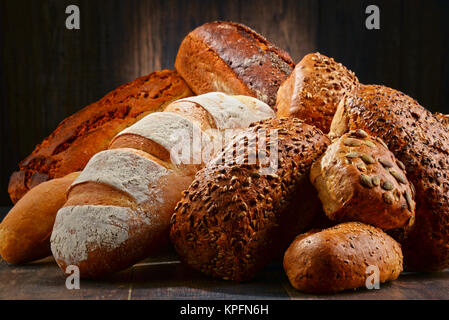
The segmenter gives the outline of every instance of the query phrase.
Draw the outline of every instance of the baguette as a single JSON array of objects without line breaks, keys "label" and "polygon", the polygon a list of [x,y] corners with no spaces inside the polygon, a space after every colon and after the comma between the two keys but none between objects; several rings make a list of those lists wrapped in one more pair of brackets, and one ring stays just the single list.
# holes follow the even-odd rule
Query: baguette
[{"label": "baguette", "polygon": [[[272,119],[252,124],[249,129],[242,132],[229,142],[223,151],[198,172],[195,179],[177,205],[173,216],[170,236],[175,248],[183,261],[193,268],[213,277],[236,281],[249,280],[271,260],[281,255],[297,234],[304,231],[321,211],[321,205],[316,193],[308,178],[310,166],[325,150],[329,142],[328,138],[319,130],[296,119]],[[262,144],[265,139],[257,136],[266,132],[266,145]],[[271,160],[263,160],[263,153]],[[257,162],[254,157],[258,153]],[[278,137],[272,136],[276,132]]]},{"label": "baguette", "polygon": [[383,138],[391,151],[405,166],[405,170],[409,181],[413,183],[416,190],[416,202],[415,225],[405,238],[400,240],[404,254],[406,268],[418,271],[437,271],[449,268],[449,132],[446,127],[416,101],[403,93],[393,89],[376,85],[366,85],[360,87],[343,99],[336,113],[331,129],[331,133],[338,136],[350,130],[362,129],[372,136]]},{"label": "baguette", "polygon": [[[152,113],[117,135],[112,141],[109,149],[95,155],[69,189],[67,201],[58,213],[51,239],[51,249],[58,264],[64,271],[69,264],[79,266],[81,278],[97,278],[126,268],[153,253],[168,243],[169,236],[170,219],[177,201],[181,198],[181,192],[189,186],[202,162],[191,164],[191,157],[178,159],[172,155],[172,150],[180,142],[182,146],[190,146],[194,143],[193,138],[196,130],[208,136],[221,133],[228,128],[237,129],[247,126],[254,121],[274,117],[274,113],[268,105],[253,98],[245,98],[228,96],[222,93],[209,93],[202,96],[181,99],[168,106],[164,112]],[[197,110],[187,116],[188,110]],[[211,128],[212,133],[203,130]],[[180,135],[183,140],[177,140]],[[201,145],[199,151],[205,146]]]},{"label": "baguette", "polygon": [[403,269],[403,258],[400,245],[392,238],[377,228],[357,222],[348,222],[320,231],[314,231],[298,236],[285,253],[283,263],[285,271],[292,286],[298,290],[310,293],[335,293],[340,291],[362,287],[366,285],[367,279],[377,266],[379,273],[379,282],[383,283],[397,279]]},{"label": "baguette", "polygon": [[294,64],[289,54],[278,48],[269,42],[263,37],[248,27],[238,23],[217,21],[205,24],[197,28],[187,35],[181,44],[175,62],[175,67],[195,94],[201,94],[213,91],[219,91],[230,94],[252,96],[274,107],[276,100],[276,93],[282,83],[293,70]]},{"label": "baguette", "polygon": [[18,201],[5,218],[0,225],[0,254],[5,261],[14,264],[20,264],[47,257],[51,255],[50,244],[50,237],[58,210],[63,206],[66,201],[66,191],[73,182],[79,175],[79,172],[75,172],[63,177],[47,181],[34,188]]},{"label": "baguette", "polygon": [[43,140],[28,157],[19,163],[19,171],[13,173],[10,179],[8,190],[13,203],[15,203],[32,188],[41,183],[50,179],[62,177],[72,172],[81,171],[93,155],[100,151],[107,149],[112,138],[118,133],[151,112],[162,110],[164,106],[175,100],[192,95],[190,90],[176,71],[165,70],[155,72],[124,85],[113,91],[100,100],[84,108],[61,122],[52,134]]}]

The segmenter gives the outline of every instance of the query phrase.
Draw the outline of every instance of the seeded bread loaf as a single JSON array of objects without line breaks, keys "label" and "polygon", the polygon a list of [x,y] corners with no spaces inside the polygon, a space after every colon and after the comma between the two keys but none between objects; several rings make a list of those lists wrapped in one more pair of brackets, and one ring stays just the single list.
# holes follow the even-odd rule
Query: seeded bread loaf
[{"label": "seeded bread loaf", "polygon": [[196,174],[195,179],[176,207],[172,218],[171,239],[181,259],[190,266],[211,276],[227,280],[242,281],[250,279],[274,257],[279,256],[297,234],[307,228],[321,208],[317,195],[308,178],[310,166],[325,150],[329,142],[328,138],[319,130],[296,119],[282,118],[268,120],[252,124],[249,129],[242,132],[229,142],[223,151]]},{"label": "seeded bread loaf", "polygon": [[175,67],[196,95],[214,91],[219,91],[230,94],[252,96],[274,107],[276,100],[276,94],[281,84],[293,70],[294,64],[288,53],[276,47],[256,32],[241,24],[230,22],[210,22],[197,28],[187,35],[180,46],[175,63]]},{"label": "seeded bread loaf", "polygon": [[69,187],[78,176],[80,172],[75,172],[61,178],[52,179],[41,184],[34,188],[18,201],[5,218],[0,225],[0,254],[3,259],[9,263],[18,264],[25,263],[46,257],[51,255],[50,244],[50,237],[58,210],[63,206],[66,201],[66,192]]},{"label": "seeded bread loaf", "polygon": [[366,286],[367,280],[372,285],[369,278],[375,270],[379,271],[379,282],[383,283],[397,279],[403,269],[403,258],[400,245],[392,238],[377,228],[357,222],[348,222],[320,231],[314,231],[298,236],[284,254],[284,269],[292,286],[298,290],[310,293],[332,293]]},{"label": "seeded bread loaf", "polygon": [[151,112],[160,111],[167,104],[175,100],[192,95],[190,90],[176,71],[164,70],[151,73],[151,74],[124,85],[113,91],[100,100],[88,106],[61,122],[52,134],[46,138],[41,144],[37,145],[34,151],[19,164],[20,170],[12,174],[8,189],[11,199],[15,203],[30,189],[41,183],[50,179],[61,177],[73,172],[82,170],[90,158],[98,152],[107,149],[112,138],[118,133]]},{"label": "seeded bread loaf", "polygon": [[305,56],[297,65],[286,81],[280,86],[277,96],[276,108],[278,117],[296,117],[303,120],[307,123],[316,126],[324,132],[329,132],[330,126],[338,104],[344,95],[353,90],[358,84],[358,80],[354,73],[333,59],[317,53],[312,53]]},{"label": "seeded bread loaf", "polygon": [[[51,240],[51,249],[58,264],[64,271],[69,264],[79,266],[81,278],[97,278],[128,267],[158,250],[169,242],[170,219],[177,201],[181,198],[181,192],[188,187],[194,178],[195,170],[201,163],[189,163],[193,159],[188,155],[202,154],[202,148],[208,147],[210,140],[200,141],[197,151],[189,149],[195,142],[195,134],[208,135],[205,128],[212,127],[222,133],[225,129],[247,127],[249,123],[274,116],[274,112],[268,105],[253,98],[243,99],[226,95],[222,93],[210,93],[206,95],[175,101],[176,107],[166,106],[168,111],[152,113],[117,135],[111,143],[110,148],[93,156],[80,175],[71,186],[67,195],[68,200],[58,212]],[[178,158],[169,155],[180,146],[186,148],[187,156]],[[192,104],[201,109],[185,118],[186,110],[191,110]]]},{"label": "seeded bread loaf", "polygon": [[446,126],[449,130],[449,115],[438,113],[436,113],[434,114],[436,118],[442,122],[444,126]]},{"label": "seeded bread loaf", "polygon": [[373,136],[382,138],[398,160],[404,164],[408,179],[414,186],[416,190],[416,209],[415,224],[405,240],[401,241],[407,268],[423,271],[434,271],[449,268],[449,133],[442,123],[416,101],[401,92],[386,87],[374,85],[365,85],[345,97],[338,109],[332,125],[331,132],[336,135],[340,135],[350,130],[362,129]]},{"label": "seeded bread loaf", "polygon": [[337,222],[358,221],[384,229],[394,229],[412,225],[414,221],[415,204],[414,199],[414,189],[407,179],[404,165],[394,157],[380,138],[371,138],[364,130],[354,130],[335,140],[326,151],[312,166],[310,176],[312,183],[317,189],[325,212],[330,219]]}]

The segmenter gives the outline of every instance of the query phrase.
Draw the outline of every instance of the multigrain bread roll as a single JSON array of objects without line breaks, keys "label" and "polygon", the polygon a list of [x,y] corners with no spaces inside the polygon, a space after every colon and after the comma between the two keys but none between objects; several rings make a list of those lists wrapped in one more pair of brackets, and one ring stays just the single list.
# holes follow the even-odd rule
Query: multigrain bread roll
[{"label": "multigrain bread roll", "polygon": [[50,244],[50,237],[58,210],[63,206],[66,201],[66,191],[73,182],[79,175],[79,172],[75,172],[61,178],[58,178],[47,181],[34,188],[18,201],[5,218],[0,225],[0,254],[3,259],[9,263],[18,264],[24,263],[43,258],[51,255]]},{"label": "multigrain bread roll", "polygon": [[377,267],[379,272],[379,282],[383,283],[397,279],[403,269],[403,258],[400,245],[392,238],[377,228],[357,222],[348,222],[320,231],[314,231],[298,236],[284,254],[284,269],[292,286],[298,290],[310,293],[333,293],[349,289],[353,289],[365,286],[368,278]]},{"label": "multigrain bread roll", "polygon": [[176,71],[162,70],[138,79],[122,86],[108,94],[99,101],[84,108],[61,122],[52,134],[43,140],[27,158],[20,162],[19,166],[20,170],[13,173],[10,179],[8,190],[13,203],[17,202],[28,190],[49,179],[62,177],[72,172],[82,170],[92,156],[98,152],[107,149],[112,138],[118,133],[151,112],[162,110],[164,106],[175,100],[192,95],[192,93]]},{"label": "multigrain bread roll", "polygon": [[281,84],[293,70],[294,63],[288,53],[276,47],[256,32],[241,24],[230,22],[210,22],[197,28],[187,35],[180,46],[175,63],[175,67],[195,94],[201,94],[213,91],[219,91],[230,94],[252,96],[274,107],[276,100],[276,94]]},{"label": "multigrain bread roll", "polygon": [[[85,168],[69,189],[67,202],[58,213],[51,239],[51,249],[58,264],[64,271],[69,264],[79,266],[81,278],[97,278],[128,267],[158,250],[169,242],[170,219],[176,203],[181,197],[181,192],[187,188],[194,178],[196,166],[201,166],[203,162],[190,164],[191,157],[180,157],[166,156],[179,146],[187,148],[188,154],[202,154],[202,149],[207,147],[211,140],[200,140],[199,150],[189,149],[195,143],[194,137],[197,132],[203,135],[210,136],[206,129],[213,128],[220,133],[228,129],[244,128],[254,121],[274,117],[274,112],[268,105],[250,97],[246,98],[229,96],[222,93],[210,93],[205,95],[176,101],[163,112],[152,113],[117,135],[111,143],[110,149],[101,152],[92,157]],[[187,116],[189,110],[195,111]]]},{"label": "multigrain bread roll", "polygon": [[444,126],[446,126],[449,130],[449,115],[438,113],[436,113],[434,114],[437,119],[442,122]]},{"label": "multigrain bread roll", "polygon": [[339,222],[352,221],[360,221],[384,229],[394,229],[413,225],[415,208],[413,185],[406,179],[405,166],[394,157],[380,138],[372,138],[364,130],[354,130],[333,141],[326,151],[312,166],[310,176],[313,185],[317,188],[325,213],[331,220]]},{"label": "multigrain bread roll", "polygon": [[297,234],[307,228],[321,208],[317,195],[308,178],[310,166],[325,150],[330,140],[319,130],[296,119],[282,118],[268,120],[252,124],[250,128],[237,135],[216,158],[210,161],[207,166],[198,172],[194,180],[177,205],[172,220],[171,239],[182,260],[193,268],[201,271],[210,276],[237,281],[249,280],[273,258],[280,255]]},{"label": "multigrain bread roll", "polygon": [[352,91],[359,83],[357,78],[354,73],[333,59],[317,53],[312,53],[305,56],[296,66],[294,70],[287,79],[281,86],[277,94],[276,108],[278,117],[288,117],[292,116],[303,120],[307,123],[316,126],[324,132],[329,132],[331,123],[339,102],[347,93]]},{"label": "multigrain bread roll", "polygon": [[386,87],[374,85],[366,85],[347,95],[338,108],[331,130],[334,135],[340,135],[350,130],[363,129],[370,135],[382,138],[398,160],[404,164],[408,179],[414,186],[416,190],[416,211],[415,224],[405,240],[401,241],[406,268],[422,271],[434,271],[449,268],[449,133],[442,123],[416,101],[401,92]]}]

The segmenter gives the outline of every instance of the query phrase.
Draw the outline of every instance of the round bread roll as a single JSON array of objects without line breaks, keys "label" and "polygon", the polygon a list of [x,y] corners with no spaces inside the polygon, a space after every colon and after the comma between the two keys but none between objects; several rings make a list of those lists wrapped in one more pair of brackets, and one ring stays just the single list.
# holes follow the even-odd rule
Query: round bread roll
[{"label": "round bread roll", "polygon": [[[227,280],[242,281],[250,279],[274,257],[280,255],[299,232],[303,232],[322,208],[316,193],[308,177],[311,164],[324,152],[330,140],[319,130],[296,119],[283,118],[254,123],[250,128],[238,134],[207,166],[197,173],[195,179],[176,206],[175,213],[172,218],[171,239],[182,260],[192,267],[209,275]],[[264,146],[262,136],[257,136],[266,131],[266,143]],[[267,161],[263,160],[262,154],[267,156]]]},{"label": "round bread roll", "polygon": [[381,139],[371,138],[364,130],[354,130],[333,141],[325,153],[312,165],[310,177],[313,184],[317,189],[326,214],[331,220],[340,222],[351,221],[360,221],[384,229],[390,229],[399,228],[413,224],[414,220],[415,205],[413,188],[407,179],[404,170],[404,165],[394,157]]},{"label": "round bread roll", "polygon": [[285,253],[283,263],[285,271],[292,286],[298,290],[310,293],[333,293],[349,289],[353,289],[365,286],[370,275],[378,268],[379,283],[383,283],[397,279],[403,269],[403,257],[400,245],[392,238],[377,228],[357,222],[348,222],[320,231],[312,231],[297,237],[290,246]]},{"label": "round bread roll", "polygon": [[329,132],[332,120],[338,105],[343,96],[348,92],[352,91],[358,84],[358,80],[354,73],[333,59],[317,53],[312,53],[307,55],[301,60],[287,79],[280,87],[277,94],[276,108],[278,117],[296,117],[303,120],[308,124],[314,125],[326,133]]},{"label": "round bread roll", "polygon": [[404,164],[408,179],[412,182],[416,190],[416,210],[415,225],[405,239],[401,240],[402,247],[404,254],[406,268],[418,271],[433,271],[442,270],[449,267],[449,132],[446,127],[416,101],[404,94],[391,88],[375,85],[359,86],[359,88],[344,98],[338,109],[332,125],[331,132],[335,135],[341,135],[349,130],[362,129],[373,136],[382,138],[398,160]]}]

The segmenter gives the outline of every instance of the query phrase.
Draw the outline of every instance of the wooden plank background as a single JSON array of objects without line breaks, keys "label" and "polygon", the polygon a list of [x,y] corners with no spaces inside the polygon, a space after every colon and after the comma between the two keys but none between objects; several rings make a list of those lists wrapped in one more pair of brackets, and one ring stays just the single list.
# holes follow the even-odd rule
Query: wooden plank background
[{"label": "wooden plank background", "polygon": [[[172,68],[179,44],[188,32],[205,22],[213,20],[231,20],[247,24],[289,52],[296,62],[306,54],[316,50],[334,57],[352,69],[364,83],[380,83],[399,89],[415,98],[430,110],[449,113],[449,33],[447,20],[449,16],[448,1],[443,0],[427,1],[400,0],[380,1],[338,0],[218,1],[196,0],[51,0],[44,1],[2,0],[0,4],[0,144],[0,205],[10,205],[7,189],[9,177],[23,158],[66,117],[120,85],[157,69]],[[79,5],[81,12],[81,30],[77,31],[65,29],[65,7],[71,4]],[[381,30],[366,30],[364,9],[370,4],[378,4],[381,11]]]}]

